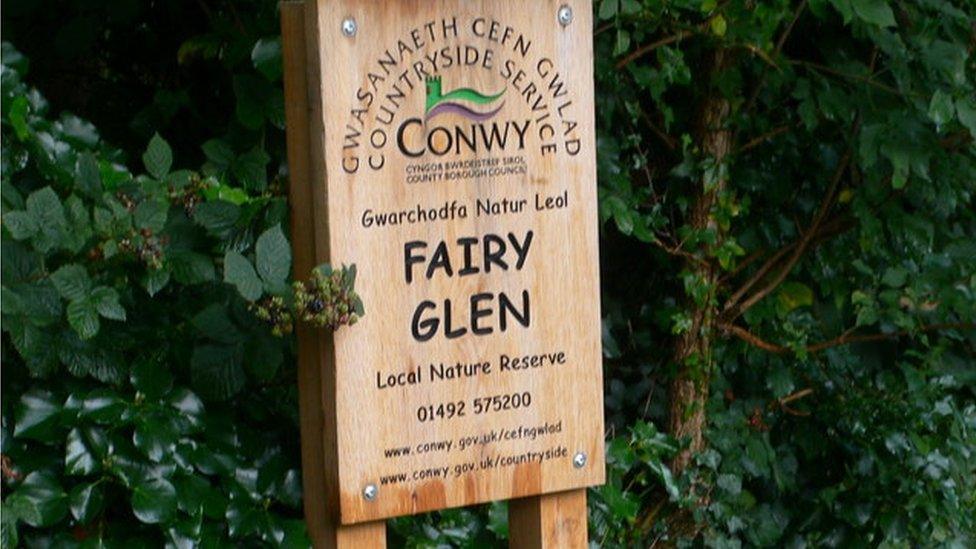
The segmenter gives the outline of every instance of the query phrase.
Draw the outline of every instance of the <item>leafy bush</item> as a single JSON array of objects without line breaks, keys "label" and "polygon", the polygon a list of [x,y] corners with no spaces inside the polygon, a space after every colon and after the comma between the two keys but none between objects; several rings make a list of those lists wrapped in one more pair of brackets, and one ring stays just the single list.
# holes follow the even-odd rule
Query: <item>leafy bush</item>
[{"label": "leafy bush", "polygon": [[[976,204],[974,6],[968,1],[809,0],[805,1],[601,0],[594,2],[606,390],[608,483],[590,492],[590,539],[608,548],[678,543],[711,546],[971,546],[976,535]],[[290,289],[287,220],[280,54],[275,3],[262,0],[149,2],[21,1],[5,3],[3,26],[14,47],[3,44],[2,102],[3,526],[3,546],[133,542],[142,545],[303,545],[293,340],[286,334],[297,317],[331,325],[357,309],[351,269]],[[506,506],[497,504],[390,521],[392,545],[498,545],[507,537]],[[345,306],[345,314],[318,315],[317,298]]]}]

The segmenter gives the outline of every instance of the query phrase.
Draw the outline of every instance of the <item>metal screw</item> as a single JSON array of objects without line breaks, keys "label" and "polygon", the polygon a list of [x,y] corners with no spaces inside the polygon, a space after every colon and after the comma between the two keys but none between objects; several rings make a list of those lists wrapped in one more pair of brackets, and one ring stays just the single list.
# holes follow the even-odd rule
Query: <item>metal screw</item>
[{"label": "metal screw", "polygon": [[557,14],[557,18],[559,22],[562,26],[567,26],[572,22],[573,18],[573,10],[569,5],[563,4],[559,9]]},{"label": "metal screw", "polygon": [[353,37],[357,34],[358,27],[357,23],[354,18],[348,17],[342,21],[341,29],[344,35],[348,37]]},{"label": "metal screw", "polygon": [[366,501],[374,501],[378,494],[378,489],[375,484],[367,484],[363,490],[363,496]]},{"label": "metal screw", "polygon": [[582,468],[586,465],[587,461],[587,455],[583,452],[579,452],[574,455],[573,462],[574,467],[578,469]]}]

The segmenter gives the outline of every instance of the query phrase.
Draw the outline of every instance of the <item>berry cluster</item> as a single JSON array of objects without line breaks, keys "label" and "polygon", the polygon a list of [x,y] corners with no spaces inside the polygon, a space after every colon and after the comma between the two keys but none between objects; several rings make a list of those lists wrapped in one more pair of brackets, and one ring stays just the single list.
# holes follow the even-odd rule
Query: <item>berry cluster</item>
[{"label": "berry cluster", "polygon": [[189,184],[181,187],[177,187],[171,184],[169,188],[169,197],[172,204],[182,206],[187,216],[192,216],[198,204],[203,201],[203,191],[211,185],[210,180],[202,178],[199,173],[190,173],[189,180]]},{"label": "berry cluster", "polygon": [[251,305],[251,309],[259,319],[270,325],[273,335],[280,337],[289,334],[293,331],[293,319],[292,314],[286,305],[282,297],[278,296],[270,296]]},{"label": "berry cluster", "polygon": [[295,281],[293,286],[296,302],[296,311],[300,319],[317,327],[335,330],[344,325],[354,325],[358,320],[361,308],[361,303],[353,288],[353,278],[347,269],[339,270],[328,273],[316,268],[308,282]]},{"label": "berry cluster", "polygon": [[168,243],[168,235],[156,235],[149,229],[145,228],[138,231],[132,231],[128,237],[123,237],[118,244],[119,252],[133,254],[149,268],[155,270],[162,268],[164,259],[163,250]]}]

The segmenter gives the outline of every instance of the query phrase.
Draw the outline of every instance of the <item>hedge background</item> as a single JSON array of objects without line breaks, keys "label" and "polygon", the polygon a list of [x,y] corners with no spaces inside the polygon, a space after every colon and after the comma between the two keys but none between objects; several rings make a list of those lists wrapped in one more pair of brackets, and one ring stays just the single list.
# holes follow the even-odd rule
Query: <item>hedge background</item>
[{"label": "hedge background", "polygon": [[[976,84],[976,6],[969,0],[598,0],[595,36],[609,483],[590,494],[590,539],[602,546],[972,546],[976,541]],[[268,0],[9,0],[3,7],[2,92],[2,546],[304,546],[293,341],[288,329],[304,312],[288,283],[310,276],[281,269],[289,262],[280,52],[276,3]],[[391,545],[480,547],[502,543],[507,534],[505,505],[499,504],[390,521]],[[339,292],[319,290],[325,299],[355,308],[349,277],[340,275]]]}]

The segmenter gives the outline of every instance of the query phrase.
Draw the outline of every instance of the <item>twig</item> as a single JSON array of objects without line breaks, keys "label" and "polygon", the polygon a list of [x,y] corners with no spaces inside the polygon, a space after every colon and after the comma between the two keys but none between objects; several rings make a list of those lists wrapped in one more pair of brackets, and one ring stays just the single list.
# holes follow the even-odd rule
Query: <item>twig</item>
[{"label": "twig", "polygon": [[676,150],[678,146],[678,141],[659,128],[653,121],[647,113],[642,107],[638,106],[638,113],[652,131],[667,147],[672,152]]},{"label": "twig", "polygon": [[785,132],[791,129],[792,125],[784,125],[773,129],[752,139],[746,143],[732,154],[741,154],[776,136]]},{"label": "twig", "polygon": [[806,388],[791,394],[785,397],[778,399],[779,405],[784,405],[794,401],[805,397],[813,393],[815,391],[811,388]]},{"label": "twig", "polygon": [[610,29],[615,26],[615,22],[611,21],[600,26],[596,28],[594,32],[594,36],[597,36]]},{"label": "twig", "polygon": [[827,74],[851,80],[862,82],[897,96],[904,96],[905,93],[895,88],[875,81],[872,76],[865,76],[843,72],[824,65],[808,61],[798,60],[790,60],[789,63],[795,65],[803,66],[821,73]]},{"label": "twig", "polygon": [[[806,7],[808,0],[802,0],[795,11],[792,19],[778,39],[774,52],[774,57],[779,57],[785,44],[793,29],[797,21]],[[764,71],[756,87],[751,94],[742,111],[744,113],[749,113],[754,106],[762,89],[766,82],[766,72]]]},{"label": "twig", "polygon": [[676,42],[693,35],[695,31],[687,30],[682,30],[675,34],[661,39],[641,47],[635,50],[620,60],[616,65],[616,69],[622,69],[635,60],[646,54],[651,52],[660,47]]},{"label": "twig", "polygon": [[758,57],[769,66],[776,70],[776,71],[781,72],[781,69],[777,63],[767,54],[760,48],[752,44],[742,44],[742,47],[746,49]]},{"label": "twig", "polygon": [[787,39],[790,35],[796,23],[807,5],[807,0],[802,0],[795,11],[793,16],[790,22],[778,40],[774,51],[777,56],[781,53]]},{"label": "twig", "polygon": [[723,275],[716,283],[721,286],[725,284],[725,282],[742,272],[743,270],[756,261],[765,253],[765,249],[759,249],[750,254],[744,259],[731,271]]},{"label": "twig", "polygon": [[805,388],[784,397],[777,399],[775,403],[782,411],[793,416],[806,417],[811,415],[810,412],[797,410],[789,406],[790,403],[810,395],[815,391],[811,388]]},{"label": "twig", "polygon": [[[852,156],[850,147],[840,161],[834,174],[828,190],[823,199],[817,212],[808,229],[804,234],[782,268],[772,281],[748,298],[738,307],[735,316],[740,315],[764,298],[782,283],[805,252],[812,239],[817,233],[823,220],[833,204],[839,184]],[[858,122],[855,122],[854,134],[857,130]]]}]

